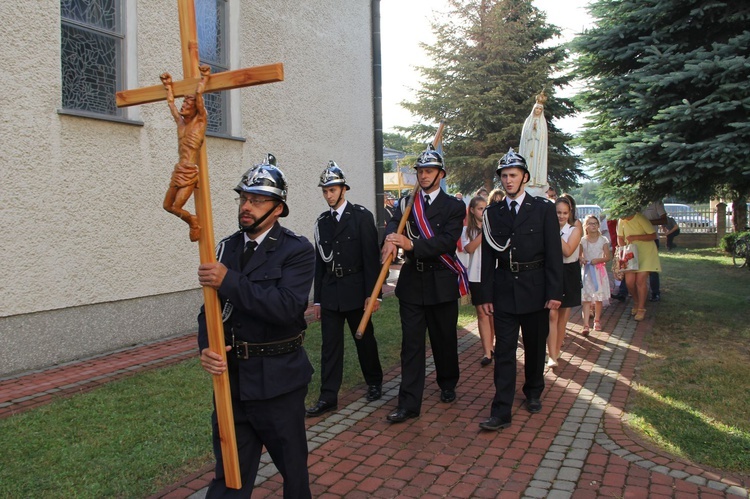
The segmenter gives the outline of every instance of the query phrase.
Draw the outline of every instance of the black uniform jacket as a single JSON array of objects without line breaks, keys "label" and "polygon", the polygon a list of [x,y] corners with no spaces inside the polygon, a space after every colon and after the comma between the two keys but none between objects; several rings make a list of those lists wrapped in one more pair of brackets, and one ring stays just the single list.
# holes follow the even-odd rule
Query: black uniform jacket
[{"label": "black uniform jacket", "polygon": [[[496,310],[512,314],[524,314],[542,310],[549,299],[562,300],[562,253],[559,224],[556,215],[555,204],[527,193],[514,221],[505,200],[486,207],[484,231],[490,230],[493,239],[500,245],[505,245],[509,238],[511,243],[508,249],[502,252],[494,251],[485,235],[482,242],[481,303],[493,303]],[[512,261],[524,263],[543,261],[543,266],[535,269],[512,272],[508,268],[512,250]]]},{"label": "black uniform jacket", "polygon": [[[440,190],[438,195],[426,210],[426,215],[434,233],[433,238],[425,239],[420,237],[420,233],[414,220],[413,208],[403,234],[412,237],[413,250],[405,252],[406,262],[402,267],[395,292],[397,297],[407,303],[430,305],[456,300],[460,297],[458,285],[458,276],[450,270],[427,271],[419,272],[416,264],[417,260],[427,267],[438,265],[443,266],[438,257],[445,253],[455,256],[457,243],[461,236],[466,209],[464,203]],[[386,227],[386,234],[395,233],[402,218],[402,208],[407,206],[408,196],[400,201],[391,220]]]},{"label": "black uniform jacket", "polygon": [[[262,343],[294,338],[307,328],[304,317],[314,273],[314,250],[308,240],[276,223],[259,246],[245,268],[240,269],[244,243],[243,233],[238,232],[221,241],[217,247],[217,259],[227,267],[228,271],[218,291],[223,307],[228,300],[233,307],[230,317],[224,321],[224,334],[228,345],[234,340],[255,343]],[[233,350],[227,353],[232,394],[242,400],[265,400],[300,388],[310,382],[313,370],[304,349],[300,347],[292,353],[238,360]],[[198,318],[199,325],[198,342],[200,350],[208,347],[207,331],[203,307]]]},{"label": "black uniform jacket", "polygon": [[[330,210],[322,213],[316,221],[319,238],[319,246],[316,250],[314,292],[314,302],[320,304],[323,308],[345,312],[364,308],[365,299],[371,294],[380,271],[380,259],[377,230],[372,213],[363,207],[348,202],[339,222],[334,222]],[[332,256],[331,262],[325,262],[321,255],[321,250],[327,257]],[[338,269],[340,277],[336,277],[334,268]]]}]

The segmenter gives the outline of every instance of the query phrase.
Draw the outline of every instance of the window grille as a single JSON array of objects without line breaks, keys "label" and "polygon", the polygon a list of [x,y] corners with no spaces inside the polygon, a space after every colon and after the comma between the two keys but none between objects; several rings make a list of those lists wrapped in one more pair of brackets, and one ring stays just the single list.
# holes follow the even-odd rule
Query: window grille
[{"label": "window grille", "polygon": [[[196,17],[198,34],[200,64],[210,65],[212,74],[229,70],[227,42],[227,30],[226,0],[195,0]],[[228,91],[204,93],[204,102],[208,116],[207,131],[222,134],[228,134],[228,118],[229,96]]]},{"label": "window grille", "polygon": [[124,36],[121,19],[121,0],[61,0],[61,39],[62,109],[77,110],[112,116],[121,116],[121,111],[115,106],[115,94],[121,87]]}]

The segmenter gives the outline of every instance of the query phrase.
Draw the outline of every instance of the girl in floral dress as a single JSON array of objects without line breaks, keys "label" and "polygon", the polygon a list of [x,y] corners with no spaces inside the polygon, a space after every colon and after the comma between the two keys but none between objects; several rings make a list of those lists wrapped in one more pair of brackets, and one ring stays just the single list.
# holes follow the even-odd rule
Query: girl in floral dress
[{"label": "girl in floral dress", "polygon": [[597,217],[593,215],[589,215],[584,222],[585,237],[581,239],[580,250],[580,261],[582,265],[582,308],[583,328],[582,333],[585,337],[590,331],[589,325],[591,304],[594,303],[594,330],[601,331],[601,314],[603,305],[608,303],[610,292],[609,282],[607,274],[606,265],[612,258],[609,240],[601,234],[600,223]]}]

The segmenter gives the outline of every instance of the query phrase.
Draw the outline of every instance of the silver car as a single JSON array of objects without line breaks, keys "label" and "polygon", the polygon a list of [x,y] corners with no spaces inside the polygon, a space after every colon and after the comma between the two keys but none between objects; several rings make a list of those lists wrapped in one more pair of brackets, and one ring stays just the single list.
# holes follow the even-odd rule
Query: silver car
[{"label": "silver car", "polygon": [[664,206],[668,216],[672,217],[677,223],[680,228],[707,228],[714,227],[714,224],[712,220],[706,217],[687,205],[681,204],[665,204]]}]

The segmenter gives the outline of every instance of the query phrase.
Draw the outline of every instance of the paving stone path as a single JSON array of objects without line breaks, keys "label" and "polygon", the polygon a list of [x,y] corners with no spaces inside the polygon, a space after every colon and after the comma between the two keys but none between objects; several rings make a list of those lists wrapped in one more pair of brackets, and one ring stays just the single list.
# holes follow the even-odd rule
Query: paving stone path
[{"label": "paving stone path", "polygon": [[[439,402],[432,358],[428,359],[428,379],[422,416],[401,425],[391,425],[383,418],[395,406],[400,378],[397,368],[384,386],[384,398],[369,404],[360,393],[349,394],[337,413],[312,421],[308,429],[313,497],[513,497],[536,498],[641,497],[748,497],[748,479],[698,467],[637,442],[623,425],[624,409],[633,378],[644,334],[651,326],[651,322],[634,322],[624,304],[609,306],[604,316],[604,330],[584,337],[579,334],[580,326],[571,323],[561,365],[545,375],[549,389],[543,398],[543,413],[531,416],[521,407],[522,395],[517,399],[512,428],[496,433],[479,431],[478,422],[487,417],[493,392],[491,368],[477,367],[481,352],[475,323],[468,327],[459,339],[462,374],[457,401],[451,405]],[[270,459],[265,455],[254,497],[280,497],[282,482]],[[205,496],[205,487],[187,496],[197,499]],[[518,349],[520,391],[523,351]],[[210,471],[202,477],[207,481],[212,476]]]},{"label": "paving stone path", "polygon": [[[488,416],[494,390],[491,367],[480,368],[481,351],[475,322],[460,332],[459,343],[461,371],[457,400],[451,404],[441,404],[430,357],[422,414],[416,419],[393,426],[384,417],[395,407],[400,377],[398,366],[387,372],[383,399],[368,404],[362,387],[340,396],[338,412],[308,421],[309,467],[314,498],[415,497],[423,498],[453,497],[643,498],[750,497],[750,478],[708,469],[680,459],[647,445],[627,429],[625,407],[634,379],[638,358],[645,353],[642,340],[652,326],[652,319],[635,323],[625,305],[617,303],[605,309],[602,331],[581,336],[578,309],[574,310],[559,368],[547,371],[542,413],[531,415],[522,408],[523,352],[518,346],[519,373],[512,427],[499,432],[482,432],[477,424]],[[60,396],[87,390],[114,379],[177,362],[196,354],[193,335],[161,341],[166,348],[143,345],[63,365],[0,379],[0,418],[38,406]],[[175,483],[151,497],[155,498],[202,498],[214,471],[208,466],[187,477],[175,477]],[[281,497],[282,481],[268,456],[264,455],[253,498]]]}]

